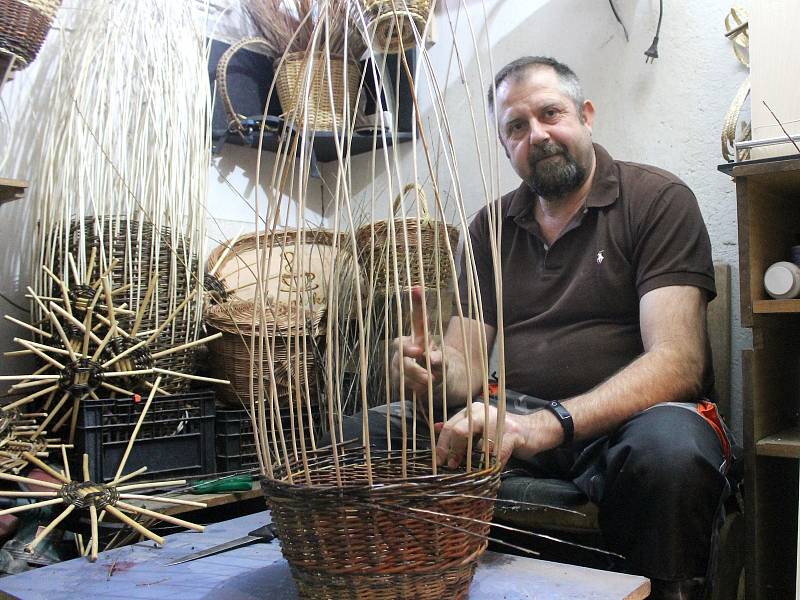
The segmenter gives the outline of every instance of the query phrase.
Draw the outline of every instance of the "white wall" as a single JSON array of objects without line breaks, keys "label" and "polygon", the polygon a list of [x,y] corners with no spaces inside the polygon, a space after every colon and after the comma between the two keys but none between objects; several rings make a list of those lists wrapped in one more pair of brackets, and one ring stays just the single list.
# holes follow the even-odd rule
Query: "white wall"
[{"label": "white wall", "polygon": [[[489,36],[493,45],[492,66],[486,51],[473,52],[465,13],[460,14],[457,34],[472,100],[478,103],[493,70],[522,54],[547,54],[568,63],[583,80],[587,95],[598,107],[595,138],[617,158],[655,164],[677,173],[696,193],[711,236],[715,259],[733,265],[733,427],[741,432],[741,395],[740,350],[751,345],[747,332],[739,327],[736,209],[733,183],[715,168],[722,161],[719,142],[723,116],[746,72],[734,57],[724,33],[724,18],[731,4],[722,0],[666,2],[659,47],[660,58],[652,65],[645,64],[644,51],[650,44],[658,16],[658,0],[614,0],[632,38],[627,44],[606,0],[506,0],[487,3],[488,20],[484,20],[481,1],[464,0],[476,36]],[[256,151],[228,146],[209,168],[209,236],[216,240],[250,228],[256,220],[246,202],[253,204],[257,187],[263,192],[273,162],[267,158],[258,184],[255,172]],[[0,291],[21,303],[29,268],[28,253],[33,233],[27,203],[23,200],[0,207]],[[457,72],[453,69],[446,85],[448,114],[453,118],[455,142],[468,149],[473,137],[465,118],[469,108]],[[461,1],[440,0],[436,43],[429,52],[437,73],[445,73],[452,63],[450,26],[444,16],[446,7],[454,18]],[[465,152],[460,158],[459,177],[465,185],[464,199],[473,211],[484,202],[475,152]],[[36,100],[37,86],[46,84],[36,80],[36,64],[0,93],[5,104]],[[311,181],[309,220],[324,224],[323,184]],[[353,189],[366,191],[372,181],[367,157],[354,158]],[[500,181],[489,193],[514,188],[518,182],[502,156],[494,155],[500,162]],[[10,176],[28,177],[29,166],[23,161],[12,161]],[[10,349],[13,331],[0,324],[0,349]],[[396,150],[402,168],[411,169],[410,146]],[[336,174],[330,165],[322,169],[328,184]],[[0,358],[0,373],[17,369]],[[423,105],[423,119],[432,115],[429,103]],[[477,76],[478,58],[485,76]],[[12,122],[13,127],[26,129],[26,124]],[[0,121],[0,136],[6,131]],[[26,130],[24,137],[36,136]]]}]

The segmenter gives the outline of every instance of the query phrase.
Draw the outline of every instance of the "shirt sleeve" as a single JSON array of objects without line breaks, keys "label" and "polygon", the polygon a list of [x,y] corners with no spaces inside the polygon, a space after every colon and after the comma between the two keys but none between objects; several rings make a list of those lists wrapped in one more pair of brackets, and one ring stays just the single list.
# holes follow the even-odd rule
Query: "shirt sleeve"
[{"label": "shirt sleeve", "polygon": [[662,287],[674,285],[686,285],[698,287],[705,291],[708,302],[716,296],[710,239],[695,196],[685,184],[673,181],[668,183],[650,199],[642,199],[632,217],[637,290],[640,298],[649,291]]}]

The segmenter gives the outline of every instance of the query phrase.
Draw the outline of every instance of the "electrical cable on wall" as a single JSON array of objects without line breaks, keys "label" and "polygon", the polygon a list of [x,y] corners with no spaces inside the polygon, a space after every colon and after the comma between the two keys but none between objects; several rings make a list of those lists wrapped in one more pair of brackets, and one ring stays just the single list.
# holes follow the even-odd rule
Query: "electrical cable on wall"
[{"label": "electrical cable on wall", "polygon": [[652,63],[655,59],[659,57],[657,49],[663,14],[663,0],[659,0],[659,17],[655,35],[649,48],[645,51],[646,63]]},{"label": "electrical cable on wall", "polygon": [[630,41],[629,40],[629,35],[625,25],[617,11],[615,6],[613,0],[609,0],[609,4],[614,15],[617,21],[620,25],[622,27],[626,42]]}]

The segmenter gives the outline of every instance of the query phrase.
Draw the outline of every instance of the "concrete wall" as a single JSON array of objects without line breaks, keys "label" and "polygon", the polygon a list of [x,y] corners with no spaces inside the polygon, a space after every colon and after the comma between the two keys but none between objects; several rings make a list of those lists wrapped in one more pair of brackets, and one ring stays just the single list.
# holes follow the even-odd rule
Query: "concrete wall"
[{"label": "concrete wall", "polygon": [[[627,43],[605,0],[506,0],[487,3],[486,14],[479,0],[440,0],[435,45],[429,50],[434,72],[451,74],[438,85],[446,93],[447,112],[453,120],[454,141],[464,149],[459,156],[459,175],[468,212],[475,212],[488,196],[516,187],[518,181],[500,153],[477,155],[468,118],[470,108],[451,48],[453,35],[446,13],[454,21],[460,9],[455,35],[460,47],[466,85],[477,110],[491,71],[522,54],[550,54],[571,65],[583,80],[587,95],[597,106],[595,138],[617,158],[654,164],[677,173],[696,193],[711,236],[715,259],[733,265],[733,427],[741,431],[741,391],[740,350],[751,345],[747,332],[738,326],[738,258],[734,188],[730,179],[715,170],[721,159],[719,138],[724,114],[746,71],[735,59],[723,32],[729,2],[678,0],[666,1],[659,48],[660,58],[653,64],[645,64],[644,50],[650,45],[658,17],[658,0],[614,0],[631,36]],[[230,147],[209,168],[209,236],[217,241],[255,224],[252,208],[256,189],[264,190],[272,163],[267,156],[260,180],[256,177],[255,151]],[[21,303],[29,271],[29,249],[33,233],[27,199],[0,207],[0,291]],[[37,87],[46,83],[36,63],[0,92],[0,99],[11,108],[11,124],[0,121],[0,136],[12,127],[26,139],[35,136],[12,106],[36,101]],[[387,188],[381,163],[374,177],[368,157],[353,159],[353,188],[358,191]],[[309,220],[323,223],[331,208],[320,201],[326,195],[323,181],[311,182]],[[411,176],[414,161],[410,144],[395,150],[401,174],[392,185]],[[481,161],[498,161],[499,179],[484,190],[479,177]],[[5,174],[27,178],[32,167],[23,160],[9,160]],[[421,88],[423,122],[432,119],[429,86]],[[0,324],[0,349],[9,349],[15,332]],[[485,42],[476,53],[471,42],[472,34],[493,46],[491,65]],[[335,177],[335,168],[323,167],[324,182],[331,183]],[[0,358],[0,373],[18,369]],[[14,312],[1,301],[0,311]],[[489,139],[479,123],[482,139]],[[41,118],[47,107],[39,107]]]}]

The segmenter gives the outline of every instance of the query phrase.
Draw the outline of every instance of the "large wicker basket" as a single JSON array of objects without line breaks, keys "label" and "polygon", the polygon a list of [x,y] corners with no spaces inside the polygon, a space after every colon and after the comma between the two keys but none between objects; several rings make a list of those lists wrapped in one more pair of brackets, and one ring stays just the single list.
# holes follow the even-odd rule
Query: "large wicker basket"
[{"label": "large wicker basket", "polygon": [[[296,301],[297,293],[302,294],[307,305],[318,306],[327,300],[328,277],[335,262],[341,259],[345,240],[340,236],[338,242],[332,232],[324,229],[307,229],[301,230],[287,229],[273,232],[252,232],[218,246],[210,253],[206,263],[207,269],[219,282],[218,296],[242,300],[253,300],[259,283],[258,272],[259,259],[266,260],[267,264],[260,267],[267,276],[263,285],[266,296],[275,303],[284,304]],[[340,271],[347,269],[340,265]]]},{"label": "large wicker basket", "polygon": [[22,60],[14,64],[23,67],[33,61],[38,53],[49,31],[56,12],[61,4],[61,0],[0,0],[0,49],[12,54]]},{"label": "large wicker basket", "polygon": [[339,460],[343,485],[338,486],[331,455],[320,452],[309,457],[309,486],[300,460],[289,464],[295,483],[289,484],[285,467],[276,466],[273,479],[262,478],[261,485],[281,542],[283,553],[288,562],[302,598],[382,600],[397,599],[431,600],[466,598],[479,555],[486,549],[494,502],[499,484],[499,467],[466,473],[431,474],[430,451],[410,455],[406,479],[401,477],[401,457],[399,452],[372,452],[373,486],[367,483],[364,449],[348,450]]},{"label": "large wicker basket", "polygon": [[391,221],[383,220],[361,226],[356,232],[356,241],[360,249],[359,262],[362,277],[377,291],[392,290],[396,288],[394,275],[395,255],[398,268],[397,279],[400,290],[424,284],[426,288],[446,288],[452,280],[452,266],[448,244],[451,252],[455,254],[459,236],[457,228],[443,222],[432,220],[428,211],[426,197],[422,188],[415,184],[407,184],[394,201],[393,212],[397,213],[403,196],[414,190],[419,200],[421,216],[419,220],[411,218],[394,219],[393,226]]},{"label": "large wicker basket", "polygon": [[367,31],[371,38],[373,47],[379,52],[392,53],[415,48],[417,44],[417,35],[422,36],[430,13],[430,0],[362,0],[367,26]]}]

